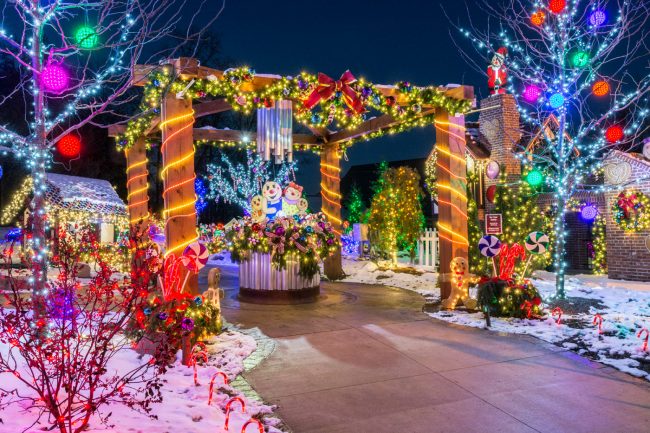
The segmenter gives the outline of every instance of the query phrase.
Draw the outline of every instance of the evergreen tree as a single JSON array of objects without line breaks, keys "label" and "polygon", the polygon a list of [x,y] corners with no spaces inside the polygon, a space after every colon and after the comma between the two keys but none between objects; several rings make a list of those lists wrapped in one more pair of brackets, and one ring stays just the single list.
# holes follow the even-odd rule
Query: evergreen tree
[{"label": "evergreen tree", "polygon": [[488,259],[481,254],[478,248],[478,244],[481,238],[484,234],[478,216],[478,206],[476,201],[472,192],[472,184],[478,181],[478,177],[476,172],[467,174],[467,207],[468,225],[469,253],[469,261],[470,271],[475,274],[482,275],[490,274],[492,270],[491,264]]},{"label": "evergreen tree", "polygon": [[350,194],[346,201],[346,207],[348,211],[348,221],[352,224],[360,222],[365,208],[361,191],[356,182],[352,187]]},{"label": "evergreen tree", "polygon": [[373,244],[382,256],[396,261],[396,254],[398,250],[405,249],[414,257],[418,239],[424,224],[424,217],[421,203],[422,191],[420,187],[420,175],[410,167],[385,168],[375,186],[375,193],[373,197],[369,215],[369,222]]}]

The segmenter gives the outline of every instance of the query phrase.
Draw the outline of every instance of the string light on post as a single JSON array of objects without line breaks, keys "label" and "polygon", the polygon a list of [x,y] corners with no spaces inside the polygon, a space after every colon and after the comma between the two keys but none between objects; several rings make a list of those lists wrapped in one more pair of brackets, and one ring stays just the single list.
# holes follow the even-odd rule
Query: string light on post
[{"label": "string light on post", "polygon": [[606,140],[611,144],[617,143],[624,138],[624,132],[623,128],[619,125],[612,125],[606,130],[605,135]]},{"label": "string light on post", "polygon": [[53,63],[46,66],[42,71],[41,76],[41,80],[47,91],[51,93],[61,93],[68,87],[70,79],[67,69],[61,63]]}]

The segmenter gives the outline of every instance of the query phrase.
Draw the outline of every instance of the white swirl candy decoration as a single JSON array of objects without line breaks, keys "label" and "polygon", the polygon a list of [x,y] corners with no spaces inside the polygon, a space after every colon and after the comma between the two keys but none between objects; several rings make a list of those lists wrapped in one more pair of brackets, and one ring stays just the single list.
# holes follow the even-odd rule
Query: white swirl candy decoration
[{"label": "white swirl candy decoration", "polygon": [[544,254],[548,249],[549,241],[549,237],[545,233],[536,231],[537,232],[531,232],[527,237],[525,241],[525,247],[530,253],[535,254]]},{"label": "white swirl candy decoration", "polygon": [[180,259],[182,263],[189,271],[197,273],[206,265],[209,257],[209,253],[206,247],[202,244],[198,242],[194,242],[186,247]]},{"label": "white swirl candy decoration", "polygon": [[479,240],[478,246],[481,254],[486,257],[493,257],[498,255],[500,251],[501,246],[501,242],[496,236],[490,235],[486,235]]}]

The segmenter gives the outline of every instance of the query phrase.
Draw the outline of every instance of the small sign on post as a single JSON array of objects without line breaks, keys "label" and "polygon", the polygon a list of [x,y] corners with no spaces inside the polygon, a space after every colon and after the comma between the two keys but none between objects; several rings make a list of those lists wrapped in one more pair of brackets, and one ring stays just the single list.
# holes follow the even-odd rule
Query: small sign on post
[{"label": "small sign on post", "polygon": [[495,235],[502,234],[503,229],[502,228],[502,214],[485,214],[485,231],[486,235]]}]

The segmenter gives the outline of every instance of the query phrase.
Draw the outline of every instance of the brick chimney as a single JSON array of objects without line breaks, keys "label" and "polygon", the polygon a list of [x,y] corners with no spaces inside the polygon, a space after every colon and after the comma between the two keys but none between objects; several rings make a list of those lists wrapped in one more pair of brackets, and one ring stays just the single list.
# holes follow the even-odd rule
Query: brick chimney
[{"label": "brick chimney", "polygon": [[[513,151],[521,138],[520,116],[514,96],[509,94],[496,94],[480,101],[479,131],[486,140],[491,153],[490,159],[499,163],[501,171],[507,173],[508,182],[515,182],[521,179],[521,163],[515,156]],[[497,180],[486,179],[486,186],[495,184]]]}]

